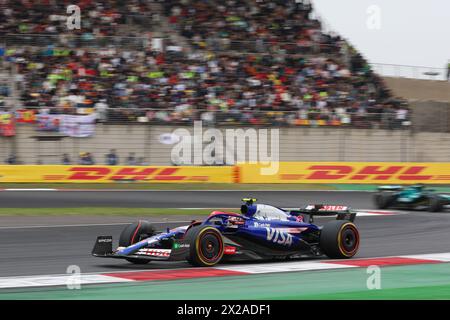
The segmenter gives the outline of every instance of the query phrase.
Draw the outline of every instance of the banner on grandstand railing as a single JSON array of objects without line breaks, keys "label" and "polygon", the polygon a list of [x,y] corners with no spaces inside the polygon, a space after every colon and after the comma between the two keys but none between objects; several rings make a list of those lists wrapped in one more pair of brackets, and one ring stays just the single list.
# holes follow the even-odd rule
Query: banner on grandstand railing
[{"label": "banner on grandstand railing", "polygon": [[96,116],[95,114],[85,115],[53,115],[49,114],[41,115],[41,114],[37,116],[38,127],[37,130],[41,131],[58,132],[65,135],[72,137],[88,137],[93,135],[95,131],[95,122]]},{"label": "banner on grandstand railing", "polygon": [[7,112],[0,112],[0,136],[4,136],[6,137],[13,136],[16,134],[14,117],[13,113]]},{"label": "banner on grandstand railing", "polygon": [[34,110],[28,110],[22,109],[24,110],[19,110],[15,111],[15,117],[16,123],[35,123],[36,121],[36,115]]},{"label": "banner on grandstand railing", "polygon": [[0,165],[0,182],[31,182],[35,183],[42,182],[90,183],[134,182],[139,183],[233,183],[233,172],[234,168],[229,166],[212,167],[214,166],[202,167],[176,166],[104,166],[100,165],[86,166],[81,165],[77,166],[51,165],[20,165],[14,166]]},{"label": "banner on grandstand railing", "polygon": [[44,114],[41,114],[37,115],[37,129],[38,131],[59,132],[60,126],[61,115]]},{"label": "banner on grandstand railing", "polygon": [[242,183],[310,183],[314,184],[318,183],[345,184],[413,184],[417,183],[432,184],[450,184],[450,163],[420,163],[376,162],[279,162],[277,174],[271,175],[263,175],[261,168],[267,168],[267,165],[249,164],[243,164],[239,165],[239,181]]},{"label": "banner on grandstand railing", "polygon": [[72,137],[88,137],[93,135],[95,131],[95,124],[96,114],[91,114],[89,115],[80,116],[78,115],[63,115],[61,119],[60,126],[60,133]]}]

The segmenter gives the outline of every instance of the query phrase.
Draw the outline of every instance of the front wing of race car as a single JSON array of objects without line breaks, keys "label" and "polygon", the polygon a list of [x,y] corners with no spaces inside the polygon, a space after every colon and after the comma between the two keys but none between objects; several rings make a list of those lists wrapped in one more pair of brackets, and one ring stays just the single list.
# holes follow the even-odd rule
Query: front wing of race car
[{"label": "front wing of race car", "polygon": [[189,242],[183,239],[178,239],[174,240],[171,248],[156,248],[148,247],[148,239],[143,240],[135,244],[128,247],[119,247],[115,250],[113,250],[113,240],[112,236],[98,236],[91,254],[96,257],[124,259],[147,260],[172,261],[178,261],[185,260],[189,252]]}]

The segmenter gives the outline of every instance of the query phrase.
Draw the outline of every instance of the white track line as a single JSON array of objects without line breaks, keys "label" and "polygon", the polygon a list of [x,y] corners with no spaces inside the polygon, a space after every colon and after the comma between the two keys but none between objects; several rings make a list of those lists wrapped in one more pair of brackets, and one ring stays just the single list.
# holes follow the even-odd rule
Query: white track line
[{"label": "white track line", "polygon": [[[0,227],[0,230],[9,229],[47,228],[52,228],[75,227],[84,227],[107,226],[126,225],[132,222],[116,222],[118,223],[104,223],[82,224],[73,224],[51,225],[40,225],[20,226]],[[357,217],[376,217],[397,215],[408,214],[408,212],[392,211],[384,210],[359,209],[357,212]],[[150,223],[155,224],[183,223],[189,223],[193,220],[187,221],[149,221]],[[212,208],[166,208],[169,209],[198,210],[202,210],[206,209],[215,210]],[[237,209],[235,208],[220,208],[225,210],[232,209]],[[326,218],[319,216],[314,216],[317,218]],[[130,221],[132,221],[132,217],[130,217]]]},{"label": "white track line", "polygon": [[32,277],[12,278],[0,278],[0,288],[16,288],[33,287],[56,286],[66,285],[70,286],[96,283],[97,284],[106,283],[129,282],[134,281],[129,279],[100,275],[101,274],[87,275],[82,275],[70,275],[48,276],[36,276]]},{"label": "white track line", "polygon": [[64,189],[42,188],[8,188],[4,189],[0,189],[0,191],[14,191],[12,192],[21,191],[50,191],[73,192],[322,192],[374,192],[377,190],[308,190],[310,189],[304,190],[281,189],[277,190],[257,190],[253,189],[233,190],[228,189],[224,190],[216,189],[209,189],[201,190],[203,189],[185,190],[168,190],[136,189],[137,190],[129,189]]},{"label": "white track line", "polygon": [[[22,226],[0,227],[0,231],[2,229],[18,229],[39,228],[53,228],[74,227],[86,227],[105,226],[126,225],[130,224],[132,222],[119,222],[117,223],[109,223],[105,224],[101,223],[95,224],[78,224],[56,225],[44,225]],[[191,220],[187,221],[154,221],[156,222],[150,221],[150,223],[155,224],[161,224],[182,223],[189,223],[192,221]]]},{"label": "white track line", "polygon": [[[74,224],[52,225],[42,225],[20,226],[0,227],[0,230],[9,229],[47,228],[52,228],[75,227],[84,227],[107,226],[126,225],[132,222],[118,222],[116,223],[105,223],[83,224]],[[409,212],[387,211],[377,210],[374,212],[363,212],[366,211],[373,211],[371,210],[361,210],[362,211],[357,211],[357,217],[377,217],[397,215],[407,214]],[[149,221],[150,223],[155,224],[183,223],[189,223],[193,220],[187,221]],[[174,209],[195,210],[208,209],[215,210],[210,208],[176,208]],[[319,216],[314,216],[317,218],[326,218]],[[130,221],[132,221],[132,217],[130,217]],[[221,208],[224,209],[229,209],[227,208]]]},{"label": "white track line", "polygon": [[353,268],[357,266],[334,264],[327,263],[316,261],[298,261],[296,262],[288,262],[272,263],[268,263],[257,265],[247,264],[232,266],[217,267],[214,269],[219,269],[223,270],[232,271],[243,272],[252,274],[271,273],[287,272],[302,271],[306,271],[321,270],[332,269]]},{"label": "white track line", "polygon": [[434,254],[427,254],[415,255],[411,255],[401,256],[405,258],[422,259],[426,259],[435,260],[439,261],[450,262],[450,253],[436,253]]}]

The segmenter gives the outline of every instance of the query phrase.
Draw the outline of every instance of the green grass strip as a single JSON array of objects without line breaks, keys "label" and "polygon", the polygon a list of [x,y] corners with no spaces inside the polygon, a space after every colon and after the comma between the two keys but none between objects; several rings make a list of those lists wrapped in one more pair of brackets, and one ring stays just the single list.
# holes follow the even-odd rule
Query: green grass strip
[{"label": "green grass strip", "polygon": [[191,191],[192,190],[256,190],[337,190],[335,186],[323,184],[237,184],[215,183],[138,183],[132,182],[128,183],[122,182],[124,183],[0,183],[0,189],[21,188],[27,189],[38,188],[49,188],[73,190],[75,189],[102,190],[181,190]]},{"label": "green grass strip", "polygon": [[367,280],[370,275],[365,268],[357,268],[317,271],[264,274],[181,280],[140,282],[103,285],[82,285],[81,290],[69,290],[65,288],[52,288],[6,289],[0,290],[0,299],[127,299],[137,300],[142,299],[163,300],[167,299],[180,300],[198,299],[215,300],[231,300],[254,299],[262,300],[273,299],[352,299],[361,300],[384,299],[450,299],[450,263],[421,265],[387,267],[381,268],[381,289],[367,289]]}]

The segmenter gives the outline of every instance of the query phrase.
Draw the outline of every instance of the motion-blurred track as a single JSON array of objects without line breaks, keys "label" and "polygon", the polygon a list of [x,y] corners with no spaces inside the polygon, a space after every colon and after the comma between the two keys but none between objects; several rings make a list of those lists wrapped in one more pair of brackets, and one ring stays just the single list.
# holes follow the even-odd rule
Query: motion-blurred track
[{"label": "motion-blurred track", "polygon": [[367,208],[372,207],[371,194],[366,192],[284,191],[155,191],[122,191],[12,191],[0,192],[0,206],[7,208],[47,208],[90,207],[119,207],[164,208],[197,207],[233,208],[239,206],[241,198],[250,196],[258,198],[261,202],[286,207],[295,207],[303,204],[320,203],[342,203],[357,208]]},{"label": "motion-blurred track", "polygon": [[[145,266],[135,266],[123,261],[95,259],[90,254],[96,235],[112,235],[116,241],[126,221],[137,219],[132,217],[73,217],[0,217],[0,276],[36,275],[43,274],[64,274],[69,265],[78,265],[82,272],[105,272],[143,269],[188,267],[188,263],[151,263]],[[268,192],[245,192],[239,191],[219,192],[150,192],[101,192],[0,192],[0,202],[3,207],[74,207],[78,206],[165,207],[238,207],[241,197],[250,195],[258,198],[263,202],[288,207],[295,207],[309,203],[329,203],[346,204],[359,209],[372,209],[371,193],[359,192],[302,192],[298,191]],[[368,257],[443,252],[448,252],[450,241],[450,213],[407,212],[403,214],[388,216],[360,217],[356,221],[361,232],[362,242],[358,257]],[[170,217],[174,222],[167,221],[167,217],[146,217],[158,223],[159,229],[187,223],[191,217]]]}]

